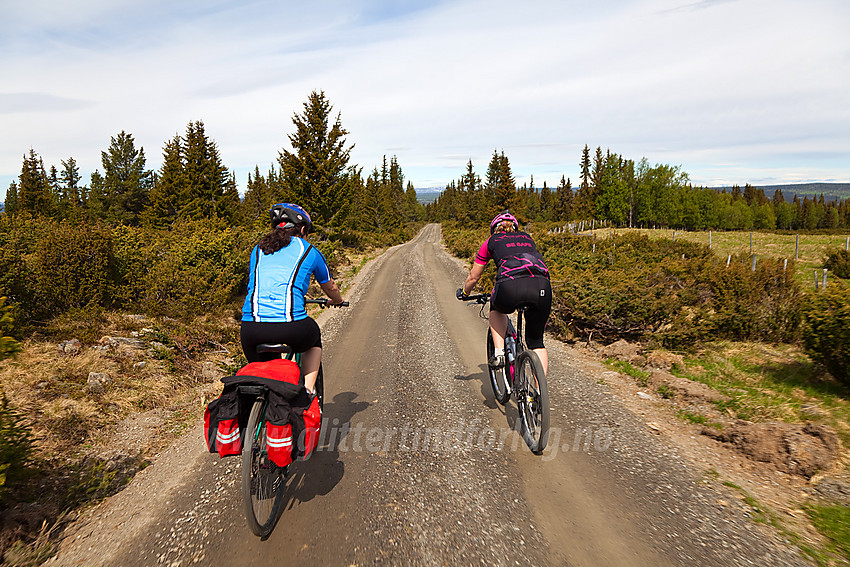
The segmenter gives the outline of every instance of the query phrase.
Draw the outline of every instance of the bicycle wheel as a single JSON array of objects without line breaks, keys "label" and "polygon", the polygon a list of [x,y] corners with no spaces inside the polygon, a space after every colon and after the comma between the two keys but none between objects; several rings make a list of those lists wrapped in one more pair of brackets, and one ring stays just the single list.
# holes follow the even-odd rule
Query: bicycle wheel
[{"label": "bicycle wheel", "polygon": [[264,418],[265,399],[258,397],[252,407],[244,437],[241,477],[243,509],[250,529],[257,536],[264,537],[270,534],[277,521],[282,502],[283,487],[286,470],[279,467],[268,458],[266,448],[266,426]]},{"label": "bicycle wheel", "polygon": [[[495,398],[500,404],[505,405],[510,397],[510,391],[506,379],[506,374],[507,368],[505,367],[498,369],[491,368],[488,363],[488,371],[491,385]],[[494,345],[492,337],[492,332],[488,328],[487,339],[487,361],[494,355]]]},{"label": "bicycle wheel", "polygon": [[523,351],[519,356],[516,363],[518,368],[518,383],[516,387],[516,397],[520,418],[522,436],[533,453],[540,454],[548,443],[549,431],[549,402],[547,382],[541,363],[536,353],[532,351]]}]

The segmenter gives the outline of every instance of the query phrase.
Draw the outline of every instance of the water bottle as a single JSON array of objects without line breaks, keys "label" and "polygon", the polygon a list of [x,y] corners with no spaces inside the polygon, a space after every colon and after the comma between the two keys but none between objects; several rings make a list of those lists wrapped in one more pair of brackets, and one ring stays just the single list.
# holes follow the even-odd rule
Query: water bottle
[{"label": "water bottle", "polygon": [[516,346],[514,336],[508,335],[505,340],[505,357],[506,365],[510,365],[514,363],[516,350]]}]

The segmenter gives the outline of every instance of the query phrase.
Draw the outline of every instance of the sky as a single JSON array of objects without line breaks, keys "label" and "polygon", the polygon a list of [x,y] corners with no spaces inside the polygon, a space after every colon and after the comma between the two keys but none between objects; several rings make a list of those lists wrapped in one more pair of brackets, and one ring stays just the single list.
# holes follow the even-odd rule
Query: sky
[{"label": "sky", "polygon": [[638,161],[679,166],[696,186],[850,181],[850,3],[846,0],[471,0],[442,1],[406,0],[176,0],[0,0],[0,198],[20,173],[24,155],[35,150],[48,169],[73,156],[86,184],[113,136],[126,131],[145,152],[148,169],[160,169],[164,144],[199,119],[220,150],[223,164],[236,174],[240,193],[256,166],[265,175],[289,144],[293,115],[301,113],[311,91],[323,91],[348,133],[352,161],[367,173],[395,155],[406,179],[417,188],[442,187],[465,174],[468,161],[483,179],[493,152],[506,154],[518,183],[556,186],[564,175],[578,186],[580,154],[585,145]]}]

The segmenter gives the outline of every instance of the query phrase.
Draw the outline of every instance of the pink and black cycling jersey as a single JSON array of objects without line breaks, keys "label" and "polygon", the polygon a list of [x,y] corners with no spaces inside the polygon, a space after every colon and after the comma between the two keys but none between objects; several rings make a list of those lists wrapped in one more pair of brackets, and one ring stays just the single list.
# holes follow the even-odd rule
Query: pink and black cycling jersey
[{"label": "pink and black cycling jersey", "polygon": [[486,265],[487,261],[492,258],[497,266],[496,283],[515,279],[535,277],[543,277],[548,279],[549,275],[548,269],[532,238],[524,232],[494,233],[481,247],[475,257],[474,262],[480,265]]}]

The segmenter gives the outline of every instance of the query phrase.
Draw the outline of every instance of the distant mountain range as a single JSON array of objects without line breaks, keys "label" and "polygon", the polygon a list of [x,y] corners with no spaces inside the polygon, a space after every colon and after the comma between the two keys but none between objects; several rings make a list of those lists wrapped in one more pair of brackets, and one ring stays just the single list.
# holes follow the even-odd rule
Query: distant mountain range
[{"label": "distant mountain range", "polygon": [[429,187],[425,188],[416,189],[417,200],[422,204],[433,202],[441,193],[444,189],[444,187]]}]

